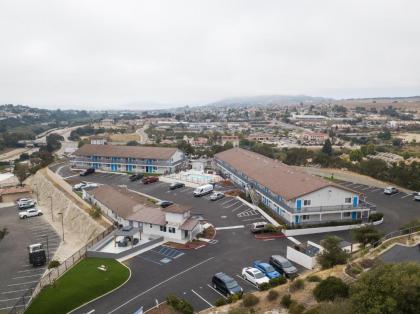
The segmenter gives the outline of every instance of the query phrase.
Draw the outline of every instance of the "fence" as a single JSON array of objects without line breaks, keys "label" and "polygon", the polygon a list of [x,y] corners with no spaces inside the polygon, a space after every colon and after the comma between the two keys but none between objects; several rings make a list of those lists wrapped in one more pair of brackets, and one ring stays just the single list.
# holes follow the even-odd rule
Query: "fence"
[{"label": "fence", "polygon": [[[31,302],[40,292],[43,288],[47,286],[52,284],[68,270],[80,261],[86,257],[87,250],[91,247],[96,243],[101,240],[114,230],[114,226],[110,226],[95,238],[90,241],[78,251],[61,263],[58,267],[50,269],[45,273],[36,286],[25,291],[24,295],[20,298],[9,312],[9,314],[19,313],[23,313],[25,309],[29,306]],[[26,303],[26,299],[30,300]]]},{"label": "fence", "polygon": [[372,244],[372,248],[374,248],[378,246],[380,244],[389,239],[394,238],[400,236],[407,235],[409,236],[414,233],[419,232],[420,232],[420,225],[416,225],[418,226],[409,227],[404,229],[397,230],[389,233],[384,236],[379,240],[376,242]]}]

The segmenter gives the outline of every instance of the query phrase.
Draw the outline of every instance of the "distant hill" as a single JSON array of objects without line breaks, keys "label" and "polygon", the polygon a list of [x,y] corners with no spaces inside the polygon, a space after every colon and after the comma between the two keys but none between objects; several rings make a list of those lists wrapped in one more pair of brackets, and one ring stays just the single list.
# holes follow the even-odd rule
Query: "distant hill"
[{"label": "distant hill", "polygon": [[207,104],[206,106],[217,106],[215,107],[224,106],[228,106],[237,107],[255,105],[259,106],[284,105],[293,105],[303,103],[314,103],[327,102],[333,99],[328,98],[320,97],[315,97],[303,95],[259,95],[261,96],[242,97],[238,97],[228,98],[215,102]]}]

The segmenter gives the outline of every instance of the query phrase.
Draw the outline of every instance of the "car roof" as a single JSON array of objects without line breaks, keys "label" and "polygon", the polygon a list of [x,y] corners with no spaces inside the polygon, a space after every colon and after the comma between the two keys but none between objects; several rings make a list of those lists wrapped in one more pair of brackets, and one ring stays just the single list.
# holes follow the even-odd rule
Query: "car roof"
[{"label": "car roof", "polygon": [[215,276],[225,282],[230,281],[234,281],[234,279],[226,274],[222,272],[218,272],[220,273],[216,273]]},{"label": "car roof", "polygon": [[280,255],[273,255],[272,258],[278,260],[280,262],[285,262],[289,260],[284,257]]},{"label": "car roof", "polygon": [[245,269],[248,270],[255,274],[256,273],[260,273],[262,272],[258,269],[253,267],[249,267]]},{"label": "car roof", "polygon": [[258,262],[257,265],[258,265],[265,268],[267,267],[271,267],[272,266],[268,263],[264,262]]}]

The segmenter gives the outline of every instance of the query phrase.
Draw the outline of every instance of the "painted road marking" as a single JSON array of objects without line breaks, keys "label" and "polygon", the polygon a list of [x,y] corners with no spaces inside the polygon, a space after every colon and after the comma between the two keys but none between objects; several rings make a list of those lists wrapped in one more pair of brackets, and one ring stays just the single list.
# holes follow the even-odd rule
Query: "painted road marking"
[{"label": "painted road marking", "polygon": [[164,284],[175,278],[180,276],[185,273],[215,258],[216,257],[211,257],[207,259],[200,262],[176,274],[157,284],[146,290],[131,298],[117,307],[110,311],[108,314],[114,313],[137,298]]},{"label": "painted road marking", "polygon": [[0,292],[0,294],[7,294],[19,292],[26,291],[29,289],[20,289],[18,290],[8,291],[4,292]]},{"label": "painted road marking", "polygon": [[401,197],[402,199],[408,197],[409,196],[413,196],[410,194],[406,194],[406,195]]},{"label": "painted road marking", "polygon": [[244,206],[246,205],[242,204],[241,205],[232,210],[232,212],[234,212],[243,206]]},{"label": "painted road marking", "polygon": [[241,202],[238,201],[233,203],[232,203],[227,206],[223,207],[227,209],[228,208],[230,208],[238,204],[239,203]]},{"label": "painted road marking", "polygon": [[204,298],[202,296],[192,289],[190,290],[198,297],[206,303],[211,307],[213,307],[213,305]]},{"label": "painted road marking", "polygon": [[225,299],[227,299],[227,297],[220,292],[209,284],[207,284],[208,287],[220,295]]},{"label": "painted road marking", "polygon": [[11,278],[14,280],[17,280],[25,278],[36,277],[38,277],[42,275],[43,274],[36,274],[34,275],[30,275],[15,277]]},{"label": "painted road marking", "polygon": [[245,222],[246,221],[251,221],[260,220],[264,219],[264,218],[260,216],[260,217],[253,218],[241,220]]},{"label": "painted road marking", "polygon": [[236,275],[236,276],[244,281],[253,287],[258,289],[258,287],[248,280],[237,274]]},{"label": "painted road marking", "polygon": [[391,195],[391,197],[393,197],[399,194],[402,194],[399,192],[396,193]]},{"label": "painted road marking", "polygon": [[361,189],[363,190],[367,190],[373,188],[370,186],[366,187],[368,188]]},{"label": "painted road marking", "polygon": [[14,284],[10,284],[6,286],[14,286],[25,285],[34,283],[38,283],[38,281],[29,281],[31,282],[20,283]]},{"label": "painted road marking", "polygon": [[371,191],[374,192],[379,191],[384,189],[381,188],[377,188]]},{"label": "painted road marking", "polygon": [[46,269],[44,268],[40,268],[38,269],[23,270],[16,272],[19,273],[27,272],[42,271],[42,272]]},{"label": "painted road marking", "polygon": [[242,225],[238,225],[236,226],[220,227],[216,227],[215,230],[225,230],[236,229],[243,228],[246,226]]},{"label": "painted road marking", "polygon": [[225,205],[231,202],[237,201],[237,199],[236,198],[232,198],[225,201],[226,202],[221,203],[221,205]]}]

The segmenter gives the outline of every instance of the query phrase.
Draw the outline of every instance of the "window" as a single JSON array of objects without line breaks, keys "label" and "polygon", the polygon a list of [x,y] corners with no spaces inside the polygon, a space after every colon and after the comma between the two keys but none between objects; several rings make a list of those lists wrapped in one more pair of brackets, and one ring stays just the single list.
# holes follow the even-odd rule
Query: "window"
[{"label": "window", "polygon": [[302,215],[302,220],[309,220],[309,215]]},{"label": "window", "polygon": [[165,232],[166,232],[166,226],[160,226],[160,231]]},{"label": "window", "polygon": [[153,226],[151,223],[150,225],[149,225],[151,229]]},{"label": "window", "polygon": [[346,218],[350,217],[351,212],[350,214],[350,212],[345,212],[344,214],[343,212],[343,217],[347,217]]},{"label": "window", "polygon": [[311,200],[304,200],[304,206],[310,206],[311,204]]},{"label": "window", "polygon": [[169,228],[169,233],[175,233],[176,231],[177,230],[173,227],[169,227],[168,230]]},{"label": "window", "polygon": [[351,203],[351,197],[347,197],[349,198],[345,198],[345,203]]}]

